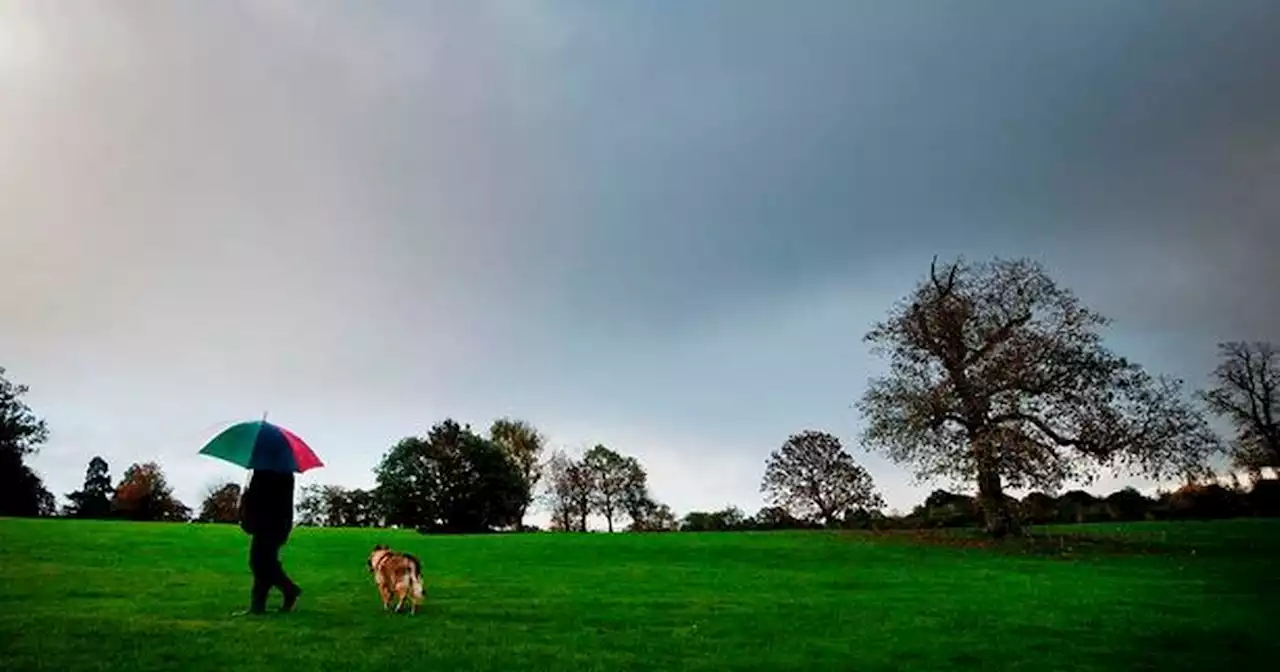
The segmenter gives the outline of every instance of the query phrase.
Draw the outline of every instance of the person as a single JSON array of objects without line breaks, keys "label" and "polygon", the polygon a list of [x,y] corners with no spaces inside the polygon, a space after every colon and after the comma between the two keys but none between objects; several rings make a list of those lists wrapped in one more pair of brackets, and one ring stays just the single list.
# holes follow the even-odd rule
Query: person
[{"label": "person", "polygon": [[264,614],[268,595],[273,587],[279,589],[284,598],[281,612],[293,611],[302,591],[285,573],[278,554],[287,541],[293,526],[294,498],[294,475],[290,473],[254,469],[248,486],[240,501],[240,527],[250,536],[249,563],[253,575],[250,608],[240,614]]}]

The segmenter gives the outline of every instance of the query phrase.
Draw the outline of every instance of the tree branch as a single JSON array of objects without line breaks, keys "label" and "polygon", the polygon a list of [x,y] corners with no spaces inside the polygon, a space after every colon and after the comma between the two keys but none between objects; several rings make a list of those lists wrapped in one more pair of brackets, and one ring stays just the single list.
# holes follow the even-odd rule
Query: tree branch
[{"label": "tree branch", "polygon": [[936,270],[937,255],[935,254],[931,262],[930,271],[930,276],[931,280],[939,294],[939,299],[943,298],[951,293],[954,287],[955,276],[958,268],[958,263],[951,266],[945,286],[937,277]]},{"label": "tree branch", "polygon": [[1016,421],[1022,421],[1031,424],[1048,437],[1055,444],[1061,447],[1080,447],[1082,443],[1080,439],[1062,435],[1052,428],[1044,420],[1032,415],[1020,412],[1013,412],[994,416],[988,423],[995,425]]},{"label": "tree branch", "polygon": [[995,347],[1008,340],[1016,329],[1028,323],[1033,318],[1029,311],[1012,318],[1000,325],[997,329],[978,349],[971,351],[965,362],[966,366],[972,365],[988,355]]}]

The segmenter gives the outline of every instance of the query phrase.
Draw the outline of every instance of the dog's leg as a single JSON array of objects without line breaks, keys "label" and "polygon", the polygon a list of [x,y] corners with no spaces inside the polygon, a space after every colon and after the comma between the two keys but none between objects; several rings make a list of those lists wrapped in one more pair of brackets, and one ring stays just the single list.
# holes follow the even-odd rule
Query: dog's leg
[{"label": "dog's leg", "polygon": [[394,594],[397,599],[395,609],[395,613],[400,613],[404,605],[406,593],[404,580],[400,577],[393,585]]},{"label": "dog's leg", "polygon": [[390,591],[383,583],[379,583],[378,587],[383,606],[385,611],[390,611]]},{"label": "dog's leg", "polygon": [[413,600],[411,614],[417,614],[424,596],[424,588],[421,577],[415,577],[412,584],[412,594]]}]

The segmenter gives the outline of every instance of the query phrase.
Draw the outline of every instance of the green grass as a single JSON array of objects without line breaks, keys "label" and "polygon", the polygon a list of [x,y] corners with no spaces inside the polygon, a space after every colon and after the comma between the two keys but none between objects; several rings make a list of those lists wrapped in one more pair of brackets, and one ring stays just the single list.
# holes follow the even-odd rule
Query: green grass
[{"label": "green grass", "polygon": [[[1262,669],[1280,653],[1277,615],[1280,520],[1067,527],[1060,554],[925,544],[895,535],[811,533],[429,537],[401,531],[299,529],[284,553],[285,566],[306,591],[297,613],[245,619],[228,616],[248,602],[247,540],[236,527],[45,520],[0,520],[0,670],[395,670],[891,670],[1083,670]],[[422,557],[429,590],[425,611],[414,617],[383,614],[364,562],[376,541]],[[1078,535],[1083,532],[1137,541],[1133,548],[1080,546]]]}]

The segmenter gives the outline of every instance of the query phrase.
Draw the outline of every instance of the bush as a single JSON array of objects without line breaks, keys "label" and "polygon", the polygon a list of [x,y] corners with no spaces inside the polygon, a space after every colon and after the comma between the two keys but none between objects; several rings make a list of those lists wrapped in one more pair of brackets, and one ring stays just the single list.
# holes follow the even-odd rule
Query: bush
[{"label": "bush", "polygon": [[1198,519],[1203,520],[1229,518],[1245,514],[1249,509],[1244,497],[1218,484],[1202,485],[1188,484],[1167,496],[1167,510],[1170,517],[1176,519]]},{"label": "bush", "polygon": [[1276,479],[1257,480],[1248,494],[1244,497],[1250,513],[1255,516],[1268,517],[1280,516],[1280,480]]},{"label": "bush", "polygon": [[1156,502],[1144,496],[1132,487],[1128,487],[1112,494],[1103,500],[1103,509],[1111,521],[1137,521],[1147,519]]}]

